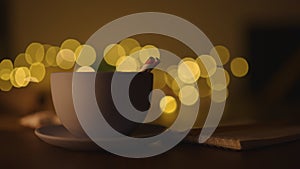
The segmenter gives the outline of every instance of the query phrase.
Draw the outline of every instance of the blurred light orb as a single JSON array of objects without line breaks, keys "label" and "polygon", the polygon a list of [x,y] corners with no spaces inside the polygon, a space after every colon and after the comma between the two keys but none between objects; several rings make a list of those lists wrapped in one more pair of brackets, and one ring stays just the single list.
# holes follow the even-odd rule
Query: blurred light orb
[{"label": "blurred light orb", "polygon": [[121,57],[120,57],[116,63],[116,71],[123,72],[135,72],[139,71],[139,68],[140,66],[137,60],[130,56],[123,56]]},{"label": "blurred light orb", "polygon": [[60,48],[58,47],[53,46],[49,48],[46,53],[45,60],[46,61],[48,65],[53,67],[57,66],[56,58],[58,53],[60,50]]},{"label": "blurred light orb", "polygon": [[46,72],[46,70],[44,64],[37,62],[33,64],[30,67],[31,78],[33,82],[40,82],[44,79]]},{"label": "blurred light orb", "polygon": [[74,53],[75,51],[78,47],[79,45],[80,47],[80,42],[75,39],[67,39],[61,44],[60,48],[63,49],[69,49],[73,51]]},{"label": "blurred light orb", "polygon": [[241,77],[245,76],[248,72],[249,68],[248,62],[245,59],[241,57],[236,57],[238,58],[235,58],[231,61],[230,66],[231,71],[233,75],[237,77]]},{"label": "blurred light orb", "polygon": [[77,72],[95,72],[95,71],[92,67],[88,66],[81,66],[83,67],[79,67],[76,71]]},{"label": "blurred light orb", "polygon": [[70,69],[74,66],[75,60],[76,60],[75,55],[73,51],[69,49],[61,49],[58,53],[56,58],[56,62],[60,68],[65,69]]},{"label": "blurred light orb", "polygon": [[156,89],[161,89],[165,87],[166,83],[164,77],[165,79],[165,73],[162,71],[158,69],[154,69],[152,70],[153,76],[153,88]]},{"label": "blurred light orb", "polygon": [[220,58],[221,63],[217,63],[218,66],[224,65],[229,61],[230,57],[230,53],[228,49],[224,46],[220,45],[219,45],[215,46],[215,47],[211,49],[210,54],[212,56],[215,58]]},{"label": "blurred light orb", "polygon": [[29,80],[31,76],[29,69],[26,67],[20,67],[13,69],[13,71],[11,73],[10,77],[10,81],[13,86],[17,88],[24,87],[25,87],[29,84],[30,80]]},{"label": "blurred light orb", "polygon": [[195,104],[198,101],[199,97],[199,93],[198,91],[194,86],[190,85],[185,85],[187,86],[184,86],[180,89],[179,94],[179,98],[182,104],[190,106]]},{"label": "blurred light orb", "polygon": [[25,60],[26,58],[27,63],[32,64],[36,62],[42,62],[44,58],[45,53],[44,50],[44,46],[42,44],[34,42],[35,43],[31,43],[26,49],[25,56]]},{"label": "blurred light orb", "polygon": [[147,45],[143,47],[141,48],[143,49],[139,50],[139,58],[141,63],[145,63],[148,59],[149,57],[160,58],[160,53],[158,48],[152,45]]},{"label": "blurred light orb", "polygon": [[104,50],[104,54],[103,52],[105,62],[112,66],[116,66],[116,64],[119,58],[123,56],[126,56],[126,53],[124,49],[121,45],[117,44],[112,44],[108,45]]},{"label": "blurred light orb", "polygon": [[172,88],[172,85],[174,78],[178,77],[178,66],[176,65],[172,65],[168,67],[165,74],[164,79],[167,85],[171,88]]},{"label": "blurred light orb", "polygon": [[160,101],[160,108],[162,112],[169,114],[175,112],[177,108],[177,103],[174,97],[170,96],[164,96]]},{"label": "blurred light orb", "polygon": [[12,87],[12,85],[10,81],[8,80],[1,80],[0,78],[0,90],[3,91],[10,91]]},{"label": "blurred light orb", "polygon": [[229,91],[228,88],[225,88],[225,89],[217,91],[212,91],[211,99],[213,102],[220,103],[225,102],[229,95]]},{"label": "blurred light orb", "polygon": [[5,59],[1,61],[0,66],[0,79],[4,80],[6,81],[10,79],[10,75],[12,70],[13,70],[13,64],[11,60],[9,59]]},{"label": "blurred light orb", "polygon": [[130,55],[131,51],[136,48],[139,47],[140,47],[140,45],[138,41],[132,38],[127,38],[123,40],[122,40],[119,44],[123,47],[126,53],[126,55]]},{"label": "blurred light orb", "polygon": [[186,60],[188,61],[181,61],[181,63],[179,63],[178,70],[178,76],[182,82],[189,84],[195,83],[199,78],[200,76],[200,69],[197,63],[194,61]]},{"label": "blurred light orb", "polygon": [[209,78],[206,79],[208,85],[212,90],[216,90],[219,91],[224,89],[229,85],[230,81],[230,77],[228,71],[224,70],[226,69],[221,68],[217,68],[215,73]]},{"label": "blurred light orb", "polygon": [[27,54],[23,53],[21,53],[18,55],[17,56],[14,61],[14,67],[29,67],[30,65],[26,60],[26,56],[25,55]]},{"label": "blurred light orb", "polygon": [[0,64],[0,69],[7,69],[12,70],[13,68],[13,64],[11,60],[9,59],[3,59]]},{"label": "blurred light orb", "polygon": [[89,66],[93,64],[95,62],[96,58],[96,52],[94,48],[92,46],[88,45],[82,45],[78,47],[75,52],[76,59],[76,63],[81,66]]},{"label": "blurred light orb", "polygon": [[11,71],[10,69],[0,69],[0,78],[1,80],[8,81],[10,79],[10,75]]},{"label": "blurred light orb", "polygon": [[174,94],[176,94],[178,97],[180,89],[180,88],[184,86],[185,84],[185,83],[181,81],[179,77],[175,77],[172,82],[171,88]]},{"label": "blurred light orb", "polygon": [[199,94],[201,98],[203,98],[209,96],[211,93],[211,89],[208,85],[206,81],[206,79],[200,78],[199,77],[198,84],[197,82],[198,86]]},{"label": "blurred light orb", "polygon": [[196,62],[198,63],[201,73],[200,77],[207,78],[213,75],[215,72],[217,68],[217,64],[215,60],[212,56],[208,55],[202,55],[196,58]]}]

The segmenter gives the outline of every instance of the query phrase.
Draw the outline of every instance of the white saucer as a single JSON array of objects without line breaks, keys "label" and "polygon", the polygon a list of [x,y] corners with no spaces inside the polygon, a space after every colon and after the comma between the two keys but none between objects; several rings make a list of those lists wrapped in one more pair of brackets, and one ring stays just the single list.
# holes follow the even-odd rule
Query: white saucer
[{"label": "white saucer", "polygon": [[101,148],[88,138],[80,138],[74,137],[66,128],[61,125],[49,125],[51,126],[46,126],[38,128],[33,132],[40,138],[40,139],[49,144],[52,145],[68,149],[75,150],[81,150],[88,151],[101,150]]},{"label": "white saucer", "polygon": [[[51,126],[46,126],[38,128],[33,132],[40,138],[40,139],[49,144],[52,145],[72,150],[81,150],[88,151],[103,150],[91,140],[88,138],[79,138],[72,135],[64,126],[60,125],[49,125]],[[143,132],[139,133],[137,132],[132,134],[136,137],[150,137],[157,134],[154,133],[158,133],[161,132],[164,128],[160,126],[148,125],[144,125],[147,127],[145,128],[144,128]],[[101,139],[101,141],[112,143],[110,142],[117,142],[121,141],[123,142],[130,141],[130,139],[124,138],[116,138],[112,139]]]}]

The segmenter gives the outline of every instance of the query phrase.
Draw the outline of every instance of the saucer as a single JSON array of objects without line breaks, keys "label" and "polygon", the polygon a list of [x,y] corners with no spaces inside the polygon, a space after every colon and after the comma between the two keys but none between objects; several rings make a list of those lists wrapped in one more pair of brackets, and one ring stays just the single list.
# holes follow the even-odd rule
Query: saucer
[{"label": "saucer", "polygon": [[[48,125],[50,126],[45,126],[38,128],[34,131],[35,135],[45,142],[51,145],[55,146],[72,150],[86,151],[90,151],[103,150],[95,143],[90,139],[88,138],[79,138],[74,136],[62,125]],[[161,126],[149,125],[142,125],[138,128],[132,133],[132,137],[140,138],[149,137],[156,135],[161,132],[165,130],[165,128]],[[129,139],[125,138],[113,138],[109,139],[101,139],[102,142],[116,142],[123,141],[121,142],[130,141]]]},{"label": "saucer", "polygon": [[88,151],[101,150],[103,150],[91,140],[88,138],[82,138],[74,137],[64,126],[60,125],[51,125],[49,126],[44,126],[36,129],[34,132],[36,135],[38,137],[45,142],[51,145],[55,146],[72,150]]}]

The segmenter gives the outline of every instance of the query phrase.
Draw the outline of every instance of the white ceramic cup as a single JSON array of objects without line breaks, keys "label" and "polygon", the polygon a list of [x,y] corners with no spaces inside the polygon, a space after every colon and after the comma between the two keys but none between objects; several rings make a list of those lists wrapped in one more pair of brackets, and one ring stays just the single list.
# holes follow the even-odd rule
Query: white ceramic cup
[{"label": "white ceramic cup", "polygon": [[[59,73],[51,73],[51,90],[54,107],[57,115],[60,120],[65,128],[72,134],[77,137],[88,137],[84,131],[81,126],[76,114],[74,107],[72,95],[72,82],[73,72],[61,72]],[[111,95],[111,83],[113,72],[101,72],[96,75],[95,89],[98,105],[102,114],[105,118],[108,123],[114,128],[120,132],[124,134],[128,134],[141,123],[136,123],[131,121],[120,115],[114,105]],[[149,109],[150,105],[148,98],[148,96],[152,90],[153,76],[151,73],[144,72],[138,73],[131,84],[134,91],[129,91],[130,100],[136,103],[132,104],[142,109]],[[76,73],[80,73],[80,76],[89,76],[94,77],[88,72],[74,72]],[[131,73],[120,72],[116,72],[125,77]],[[86,83],[83,79],[81,83]]]}]

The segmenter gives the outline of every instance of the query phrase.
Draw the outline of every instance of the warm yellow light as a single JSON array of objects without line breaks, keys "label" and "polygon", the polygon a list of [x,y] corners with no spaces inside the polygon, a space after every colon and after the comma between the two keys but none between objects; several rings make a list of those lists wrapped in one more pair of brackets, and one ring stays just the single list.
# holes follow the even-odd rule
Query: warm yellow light
[{"label": "warm yellow light", "polygon": [[3,59],[0,64],[0,69],[7,69],[12,70],[13,68],[13,64],[11,60],[9,59]]},{"label": "warm yellow light", "polygon": [[177,95],[178,97],[180,89],[181,88],[186,84],[179,79],[181,78],[175,77],[172,82],[172,84],[170,88],[172,89],[173,93]]},{"label": "warm yellow light", "polygon": [[88,66],[83,66],[79,68],[75,71],[78,72],[95,72],[95,71],[92,67]]},{"label": "warm yellow light", "polygon": [[165,113],[173,113],[177,108],[177,103],[174,97],[170,96],[164,96],[160,101],[160,107],[161,111],[163,111]]},{"label": "warm yellow light", "polygon": [[211,50],[210,55],[214,57],[214,58],[218,58],[219,57],[221,61],[220,65],[218,62],[217,64],[220,66],[221,65],[224,65],[229,61],[230,57],[230,53],[228,49],[224,46],[219,45],[217,46],[216,46]]},{"label": "warm yellow light", "polygon": [[137,47],[140,47],[140,45],[138,41],[132,38],[127,38],[123,40],[119,43],[122,47],[123,47],[127,55],[129,55],[131,51],[132,50]]},{"label": "warm yellow light", "polygon": [[178,66],[176,65],[172,65],[168,67],[165,74],[164,73],[165,77],[164,79],[166,83],[171,89],[172,87],[172,85],[174,78],[178,77]]},{"label": "warm yellow light", "polygon": [[13,70],[13,66],[12,61],[8,59],[5,59],[1,61],[0,66],[0,79],[8,81],[6,80],[9,80],[11,71]]},{"label": "warm yellow light", "polygon": [[143,48],[139,46],[134,48],[128,53],[131,55],[133,54],[138,56],[139,52],[139,51]]},{"label": "warm yellow light", "polygon": [[228,97],[229,93],[228,89],[226,87],[225,89],[217,91],[213,90],[211,95],[211,99],[213,102],[220,103],[225,102]]},{"label": "warm yellow light", "polygon": [[214,90],[218,90],[219,91],[224,89],[229,85],[230,79],[229,73],[224,69],[222,68],[217,68],[216,72],[209,78],[206,79],[207,81],[208,86],[212,89]]},{"label": "warm yellow light", "polygon": [[30,67],[31,78],[33,82],[40,82],[44,79],[46,72],[44,64],[40,63],[37,62],[37,63],[32,64]]},{"label": "warm yellow light", "polygon": [[143,49],[139,46],[140,47],[136,47],[132,49],[129,53],[130,53],[129,56],[130,56],[135,59],[136,59],[139,64],[140,65],[142,66],[144,63],[141,62],[139,58],[140,58],[139,55],[141,49]]},{"label": "warm yellow light", "polygon": [[76,41],[78,40],[72,39],[66,39],[61,45],[61,49],[69,49],[73,51],[74,53],[75,51],[78,47],[79,45],[80,47],[80,42]]},{"label": "warm yellow light", "polygon": [[104,59],[109,65],[116,66],[116,64],[119,58],[123,56],[126,56],[126,53],[124,49],[121,45],[117,44],[111,44],[107,46],[104,51]]},{"label": "warm yellow light", "polygon": [[30,65],[26,60],[25,54],[26,55],[25,53],[22,53],[20,54],[15,58],[14,63],[14,67],[29,67]]},{"label": "warm yellow light", "polygon": [[26,67],[18,67],[20,68],[15,68],[11,73],[10,77],[10,81],[13,86],[18,88],[22,87],[26,87],[29,83],[30,79],[30,72],[28,68]]},{"label": "warm yellow light", "polygon": [[198,57],[197,56],[196,62],[198,63],[201,73],[200,77],[207,78],[213,75],[215,72],[217,68],[217,65],[215,60],[212,56],[208,55],[202,55]]},{"label": "warm yellow light", "polygon": [[180,89],[179,94],[179,98],[182,104],[187,105],[189,106],[194,104],[198,101],[199,97],[199,93],[197,89],[193,86],[191,85],[187,85],[185,86],[184,86]]},{"label": "warm yellow light", "polygon": [[238,58],[235,58],[231,61],[230,68],[233,75],[237,77],[241,77],[245,76],[248,72],[249,68],[249,66],[247,62],[244,58],[240,57],[236,57]]},{"label": "warm yellow light", "polygon": [[0,90],[3,91],[10,91],[12,87],[12,84],[9,82],[11,81],[3,80],[0,79]]},{"label": "warm yellow light", "polygon": [[199,79],[200,75],[200,70],[198,64],[194,61],[186,60],[188,61],[182,61],[179,63],[178,70],[178,76],[182,82],[189,84],[191,84],[195,82]]},{"label": "warm yellow light", "polygon": [[149,57],[160,58],[160,53],[158,49],[159,48],[154,47],[156,46],[151,45],[147,45],[143,47],[139,52],[139,58],[141,63],[145,63],[149,58]]},{"label": "warm yellow light", "polygon": [[93,64],[95,62],[96,58],[96,52],[94,48],[92,46],[88,45],[82,45],[78,47],[75,52],[76,59],[76,63],[81,66],[89,66]]},{"label": "warm yellow light", "polygon": [[5,80],[5,81],[9,80],[11,71],[10,69],[0,69],[0,79]]},{"label": "warm yellow light", "polygon": [[200,97],[203,97],[201,98],[209,96],[211,94],[211,90],[206,81],[206,79],[200,78],[199,77],[198,84],[198,88]]},{"label": "warm yellow light", "polygon": [[63,49],[59,51],[56,58],[56,62],[60,68],[65,69],[70,69],[74,66],[75,60],[75,55],[73,51],[69,49]]},{"label": "warm yellow light", "polygon": [[165,73],[162,71],[158,69],[154,69],[153,71],[152,69],[153,77],[153,88],[156,89],[163,89],[161,88],[165,87],[166,83],[164,77],[165,79]]},{"label": "warm yellow light", "polygon": [[25,56],[25,60],[26,58],[27,63],[31,64],[37,62],[42,62],[44,58],[45,53],[44,50],[44,46],[42,44],[38,43],[34,43],[36,42],[32,43],[26,48]]},{"label": "warm yellow light", "polygon": [[61,48],[57,47],[53,46],[54,47],[50,47],[47,51],[46,54],[45,59],[48,65],[53,66],[57,66],[56,59],[58,53],[60,49]]},{"label": "warm yellow light", "polygon": [[116,63],[116,71],[123,72],[135,72],[139,71],[139,68],[140,66],[136,59],[135,59],[130,56],[124,56],[120,57]]}]

